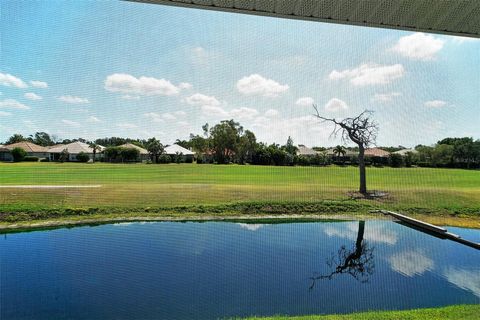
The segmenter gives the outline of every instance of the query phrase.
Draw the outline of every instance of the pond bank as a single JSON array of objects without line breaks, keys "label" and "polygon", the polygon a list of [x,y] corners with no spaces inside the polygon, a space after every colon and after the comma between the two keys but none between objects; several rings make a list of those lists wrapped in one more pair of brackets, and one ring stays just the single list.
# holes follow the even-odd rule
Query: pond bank
[{"label": "pond bank", "polygon": [[[176,221],[181,222],[196,221],[200,222],[205,221],[223,221],[257,223],[278,223],[287,222],[291,223],[298,222],[314,221],[337,220],[343,221],[354,220],[387,220],[392,219],[380,213],[358,212],[360,213],[340,213],[330,214],[326,213],[318,214],[243,214],[237,213],[203,214],[188,212],[181,214],[176,213],[150,214],[140,215],[136,213],[126,214],[92,214],[87,216],[83,215],[73,215],[61,217],[10,222],[0,222],[0,231],[6,232],[13,231],[24,231],[65,227],[70,227],[86,225],[96,225],[126,222],[159,221]],[[476,228],[480,229],[480,217],[475,217],[471,216],[465,217],[417,215],[411,215],[411,216],[426,222],[441,226],[449,226],[471,228]]]},{"label": "pond bank", "polygon": [[480,312],[480,305],[456,305],[452,306],[437,308],[419,309],[399,311],[376,311],[361,313],[357,313],[341,315],[318,315],[291,317],[278,316],[259,318],[261,317],[246,318],[250,320],[256,319],[261,320],[388,320],[407,320],[411,319],[434,320],[440,319],[447,320],[457,320],[455,319],[471,320],[478,319],[478,315]]}]

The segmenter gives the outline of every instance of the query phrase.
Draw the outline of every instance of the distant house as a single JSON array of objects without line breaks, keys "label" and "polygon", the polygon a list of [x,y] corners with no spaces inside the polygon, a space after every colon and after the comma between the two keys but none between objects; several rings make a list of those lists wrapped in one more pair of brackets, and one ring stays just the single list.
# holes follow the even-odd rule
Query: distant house
[{"label": "distant house", "polygon": [[195,154],[191,151],[176,144],[175,144],[165,147],[165,151],[164,153],[172,157],[182,155],[185,161],[186,160],[193,160]]},{"label": "distant house", "polygon": [[415,154],[419,152],[418,151],[414,149],[404,149],[397,151],[393,152],[393,154],[398,154],[402,156],[405,156],[409,153]]},{"label": "distant house", "polygon": [[[60,156],[65,149],[68,153],[68,157],[67,161],[78,161],[77,156],[81,152],[85,153],[93,160],[93,149],[88,144],[78,141],[69,144],[61,145],[57,145],[52,147],[48,149],[49,157],[50,161],[58,161],[60,158]],[[100,158],[100,155],[104,148],[103,146],[99,146],[99,150],[97,150],[96,155],[96,159]]]},{"label": "distant house", "polygon": [[[345,149],[345,152],[344,157],[351,157],[358,156],[358,151],[354,151],[347,149]],[[330,148],[324,151],[326,155],[331,156],[336,156],[338,155],[334,152],[334,148]]]},{"label": "distant house", "polygon": [[13,158],[11,154],[11,151],[16,148],[20,148],[27,152],[27,156],[32,156],[40,158],[48,158],[48,150],[46,147],[40,146],[31,142],[27,141],[23,141],[21,142],[15,143],[8,145],[2,146],[3,153],[1,150],[0,152],[4,155],[0,155],[0,159],[5,159],[2,161],[13,161]]},{"label": "distant house", "polygon": [[389,157],[390,153],[389,152],[379,148],[367,148],[365,151],[365,157],[372,157],[381,158],[385,158]]},{"label": "distant house", "polygon": [[298,145],[296,154],[299,156],[314,156],[318,154],[318,152],[312,149],[307,147],[304,145]]},{"label": "distant house", "polygon": [[139,152],[139,160],[142,161],[146,161],[150,159],[150,155],[148,151],[148,150],[138,146],[131,143],[125,143],[125,144],[118,146],[118,147],[131,149],[129,148],[137,149]]},{"label": "distant house", "polygon": [[11,154],[9,149],[2,145],[0,145],[0,161],[12,161],[13,159],[12,155]]}]

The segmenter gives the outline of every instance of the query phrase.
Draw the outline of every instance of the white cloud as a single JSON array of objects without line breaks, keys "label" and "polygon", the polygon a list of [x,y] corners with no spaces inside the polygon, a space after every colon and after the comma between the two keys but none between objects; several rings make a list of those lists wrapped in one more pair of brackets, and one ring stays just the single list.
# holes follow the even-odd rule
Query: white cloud
[{"label": "white cloud", "polygon": [[148,113],[144,113],[144,116],[148,118],[151,121],[158,123],[164,123],[164,120],[160,114],[154,112],[150,112]]},{"label": "white cloud", "polygon": [[152,77],[148,77],[142,76],[137,78],[129,74],[119,73],[118,73],[107,76],[105,80],[105,90],[113,92],[119,92],[132,95],[158,95],[167,96],[176,95],[180,92],[180,88],[174,85],[169,81],[165,79],[159,79]]},{"label": "white cloud", "polygon": [[185,89],[187,90],[192,88],[193,87],[192,84],[186,82],[182,82],[177,86],[181,89]]},{"label": "white cloud", "polygon": [[455,267],[451,267],[444,270],[444,275],[449,282],[462,289],[467,290],[471,292],[475,295],[480,298],[480,274],[479,270],[468,270],[453,268]]},{"label": "white cloud", "polygon": [[24,97],[31,100],[42,100],[42,97],[32,92],[29,92],[24,94]]},{"label": "white cloud", "polygon": [[184,127],[189,125],[190,124],[186,121],[179,121],[176,123],[180,126]]},{"label": "white cloud", "polygon": [[[371,224],[366,223],[364,234],[364,239],[373,242],[381,243],[385,243],[391,245],[396,244],[397,240],[397,234],[391,230],[387,229],[383,225]],[[329,226],[324,229],[324,231],[329,237],[333,236],[343,238],[354,241],[356,240],[359,226],[357,222],[349,222],[344,224],[344,227],[337,227]]]},{"label": "white cloud", "polygon": [[30,109],[30,107],[13,99],[5,99],[1,101],[0,102],[0,108],[10,108],[15,109],[26,110]]},{"label": "white cloud", "polygon": [[48,88],[48,83],[41,81],[30,81],[30,83],[33,87],[40,88]]},{"label": "white cloud", "polygon": [[433,100],[429,101],[426,101],[424,104],[424,106],[431,108],[439,108],[444,107],[447,103],[446,101],[440,100]]},{"label": "white cloud", "polygon": [[314,103],[314,99],[310,97],[300,97],[295,103],[296,105],[303,106],[312,106]]},{"label": "white cloud", "polygon": [[372,102],[376,102],[387,103],[392,102],[395,97],[401,96],[401,93],[399,92],[391,92],[389,93],[375,94],[373,98],[371,100]]},{"label": "white cloud", "polygon": [[175,120],[177,119],[173,114],[169,113],[165,113],[161,116],[166,120]]},{"label": "white cloud", "polygon": [[89,99],[80,97],[67,95],[65,96],[61,96],[57,98],[59,100],[67,103],[74,104],[85,104],[89,103]]},{"label": "white cloud", "polygon": [[270,109],[268,110],[264,113],[265,117],[275,117],[279,115],[279,111],[275,109]]},{"label": "white cloud", "polygon": [[127,100],[138,100],[141,98],[138,96],[130,95],[126,94],[128,95],[122,95],[121,98]]},{"label": "white cloud", "polygon": [[348,79],[354,86],[361,86],[383,84],[389,83],[403,76],[405,71],[403,66],[400,64],[389,65],[367,64],[363,64],[356,68],[341,71],[333,70],[329,75],[329,79],[333,80]]},{"label": "white cloud", "polygon": [[229,113],[225,111],[222,107],[218,106],[210,105],[205,105],[201,107],[201,109],[204,115],[208,116],[219,117],[229,117]]},{"label": "white cloud", "polygon": [[434,268],[434,264],[433,260],[428,257],[422,252],[418,250],[410,250],[394,254],[388,260],[392,269],[397,272],[408,277],[412,277],[416,275],[420,275]]},{"label": "white cloud", "polygon": [[69,126],[76,127],[80,127],[80,124],[77,122],[65,119],[64,119],[60,121],[63,121],[61,122]]},{"label": "white cloud", "polygon": [[222,56],[218,53],[215,52],[211,50],[208,50],[204,48],[199,46],[199,47],[192,48],[189,53],[191,62],[196,65],[205,67],[209,65],[213,62],[218,62],[219,60]]},{"label": "white cloud", "polygon": [[265,78],[258,74],[252,74],[249,76],[244,77],[237,82],[237,88],[239,92],[248,95],[261,95],[267,97],[276,97],[285,92],[289,89],[289,85],[282,85],[274,80]]},{"label": "white cloud", "polygon": [[187,115],[187,113],[183,111],[177,111],[173,113],[177,116],[178,116],[182,117]]},{"label": "white cloud", "polygon": [[185,97],[185,102],[190,105],[199,106],[203,106],[207,105],[212,106],[219,106],[220,102],[213,96],[208,96],[200,93],[196,93],[191,96],[186,98]]},{"label": "white cloud", "polygon": [[252,119],[256,116],[257,116],[259,112],[256,109],[244,107],[239,108],[233,109],[229,112],[229,116],[237,120],[246,119]]},{"label": "white cloud", "polygon": [[87,120],[87,122],[93,123],[97,123],[102,122],[100,119],[95,116],[90,116]]},{"label": "white cloud", "polygon": [[201,63],[205,63],[207,58],[208,58],[208,54],[206,50],[202,47],[196,47],[191,50],[192,52],[192,57],[194,60],[194,62]]},{"label": "white cloud", "polygon": [[0,116],[7,116],[11,115],[11,113],[2,111],[0,111]]},{"label": "white cloud", "polygon": [[138,128],[138,126],[134,124],[130,123],[120,123],[116,125],[118,126],[117,127],[124,129],[131,129]]},{"label": "white cloud", "polygon": [[337,112],[341,111],[346,110],[348,109],[348,105],[342,100],[335,98],[331,98],[325,105],[325,110],[329,112]]},{"label": "white cloud", "polygon": [[416,60],[422,60],[426,61],[435,59],[437,53],[442,49],[445,42],[442,38],[437,38],[432,35],[421,33],[415,33],[408,36],[401,37],[396,44],[391,50],[396,52],[406,57]]},{"label": "white cloud", "polygon": [[287,141],[288,136],[291,136],[296,144],[303,143],[310,141],[314,136],[317,141],[327,140],[330,135],[332,127],[328,124],[320,125],[318,119],[311,115],[289,118],[284,118],[280,117],[272,118],[264,116],[259,116],[255,118],[251,126],[257,137],[258,141],[262,141],[268,143],[278,143]]},{"label": "white cloud", "polygon": [[5,86],[12,87],[23,88],[27,88],[28,86],[23,80],[10,74],[0,73],[0,84]]}]

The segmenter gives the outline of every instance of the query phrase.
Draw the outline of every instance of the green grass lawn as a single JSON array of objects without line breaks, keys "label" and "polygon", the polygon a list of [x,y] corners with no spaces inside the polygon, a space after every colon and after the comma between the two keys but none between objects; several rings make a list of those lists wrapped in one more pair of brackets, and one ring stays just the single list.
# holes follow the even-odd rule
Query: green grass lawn
[{"label": "green grass lawn", "polygon": [[458,214],[475,215],[480,213],[480,171],[467,170],[419,168],[367,168],[367,181],[369,189],[387,191],[391,196],[380,201],[364,200],[352,201],[347,192],[357,190],[358,178],[358,169],[354,167],[289,167],[222,165],[172,164],[163,165],[127,164],[36,163],[0,163],[0,185],[101,185],[101,188],[81,189],[30,189],[0,188],[0,212],[19,212],[27,210],[60,210],[64,208],[119,208],[133,211],[150,207],[159,208],[186,206],[214,206],[243,203],[281,204],[333,202],[344,205],[351,209],[341,211],[367,210],[374,208],[383,208],[399,210],[410,213],[437,214]]},{"label": "green grass lawn", "polygon": [[440,308],[434,308],[399,311],[379,311],[360,313],[341,315],[312,316],[290,317],[284,317],[280,316],[261,318],[247,318],[250,320],[256,319],[269,320],[461,320],[475,320],[480,318],[480,305],[459,305],[457,306],[451,306]]}]

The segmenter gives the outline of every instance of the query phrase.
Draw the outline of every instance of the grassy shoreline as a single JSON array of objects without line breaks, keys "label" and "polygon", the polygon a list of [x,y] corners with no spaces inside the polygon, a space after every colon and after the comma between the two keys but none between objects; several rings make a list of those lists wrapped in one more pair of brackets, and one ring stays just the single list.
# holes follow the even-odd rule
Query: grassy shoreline
[{"label": "grassy shoreline", "polygon": [[[190,206],[146,208],[41,208],[24,209],[20,211],[0,212],[0,231],[31,229],[39,229],[51,227],[66,227],[80,225],[103,224],[122,222],[143,221],[234,221],[238,220],[254,222],[265,221],[269,223],[335,220],[355,220],[390,219],[379,213],[373,213],[371,206],[350,202],[325,201],[312,203],[248,203],[226,204],[214,206]],[[476,228],[480,229],[480,216],[472,214],[451,215],[447,213],[434,215],[423,213],[410,213],[409,216],[437,225]]]},{"label": "grassy shoreline", "polygon": [[[227,217],[256,218],[268,217],[296,219],[311,216],[322,218],[326,216],[377,218],[370,211],[381,209],[396,211],[434,224],[480,228],[480,171],[451,169],[409,168],[367,168],[369,189],[388,192],[388,196],[377,200],[352,199],[351,192],[356,189],[358,180],[358,168],[333,166],[327,167],[285,167],[263,166],[175,164],[157,165],[133,164],[25,163],[0,163],[0,229],[39,225],[56,225],[89,222],[105,222],[126,219],[146,220],[151,219],[162,220],[175,218],[179,220],[198,219],[218,220]],[[99,186],[94,188],[78,187],[91,185]]]},{"label": "grassy shoreline", "polygon": [[480,312],[480,304],[476,305],[456,305],[444,307],[419,309],[396,311],[375,311],[349,314],[329,315],[294,316],[293,317],[285,316],[261,317],[256,317],[246,318],[246,320],[320,320],[402,320],[455,320],[459,319],[466,320],[471,320],[478,319]]}]

